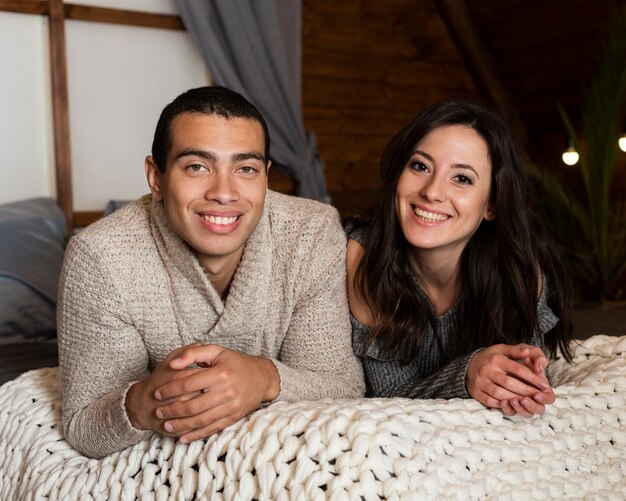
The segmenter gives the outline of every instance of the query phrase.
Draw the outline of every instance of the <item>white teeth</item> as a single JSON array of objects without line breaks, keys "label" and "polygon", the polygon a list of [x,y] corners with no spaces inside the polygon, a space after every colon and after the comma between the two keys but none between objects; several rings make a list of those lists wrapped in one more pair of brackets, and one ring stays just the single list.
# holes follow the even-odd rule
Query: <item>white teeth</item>
[{"label": "white teeth", "polygon": [[422,210],[414,206],[413,212],[420,218],[430,222],[441,221],[447,220],[449,216],[442,214],[433,213]]},{"label": "white teeth", "polygon": [[234,223],[238,218],[237,216],[233,217],[226,217],[207,215],[203,215],[202,217],[204,220],[213,224],[222,225],[226,225]]}]

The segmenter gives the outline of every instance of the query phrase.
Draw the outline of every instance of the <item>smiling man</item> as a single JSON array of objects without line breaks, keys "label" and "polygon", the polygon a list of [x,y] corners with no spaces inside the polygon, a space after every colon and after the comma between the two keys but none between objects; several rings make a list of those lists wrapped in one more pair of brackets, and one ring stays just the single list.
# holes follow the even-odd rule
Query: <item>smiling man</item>
[{"label": "smiling man", "polygon": [[155,132],[151,156],[146,159],[145,169],[151,193],[72,237],[67,250],[60,288],[58,318],[60,367],[62,379],[64,432],[68,441],[87,456],[101,457],[129,446],[156,432],[177,437],[184,443],[208,437],[244,417],[264,403],[282,400],[359,397],[364,391],[362,369],[351,349],[345,275],[345,237],[335,209],[320,203],[268,191],[269,139],[266,123],[256,108],[240,95],[222,87],[203,87],[183,93],[163,110]]}]

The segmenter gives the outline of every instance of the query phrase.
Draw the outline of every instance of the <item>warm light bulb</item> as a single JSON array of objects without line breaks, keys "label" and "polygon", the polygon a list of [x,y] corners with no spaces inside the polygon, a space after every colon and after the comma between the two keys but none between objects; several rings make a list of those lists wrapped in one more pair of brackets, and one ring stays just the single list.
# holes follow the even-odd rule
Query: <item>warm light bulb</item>
[{"label": "warm light bulb", "polygon": [[626,133],[621,136],[618,141],[619,147],[623,152],[626,152]]},{"label": "warm light bulb", "polygon": [[569,149],[562,154],[562,159],[565,164],[570,166],[574,165],[578,162],[579,158],[579,153],[572,148],[574,147],[570,147]]}]

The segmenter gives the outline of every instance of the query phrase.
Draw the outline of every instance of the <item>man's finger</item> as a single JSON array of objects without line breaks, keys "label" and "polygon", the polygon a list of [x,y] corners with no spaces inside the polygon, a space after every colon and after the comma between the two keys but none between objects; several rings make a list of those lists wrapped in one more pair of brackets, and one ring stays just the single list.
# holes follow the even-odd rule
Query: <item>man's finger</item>
[{"label": "man's finger", "polygon": [[238,421],[238,419],[234,419],[230,417],[226,417],[216,421],[210,425],[191,431],[180,436],[179,441],[184,444],[197,440],[203,439],[221,431]]},{"label": "man's finger", "polygon": [[159,407],[156,411],[157,416],[161,419],[177,419],[195,416],[203,413],[224,403],[225,401],[224,394],[208,392],[206,393],[201,393],[194,398],[186,401],[176,401],[170,404]]},{"label": "man's finger", "polygon": [[219,421],[225,419],[230,419],[232,423],[244,417],[237,414],[233,408],[229,403],[224,403],[199,414],[183,418],[166,420],[163,427],[169,432],[178,434],[181,430],[198,430],[210,426]]},{"label": "man's finger", "polygon": [[203,345],[199,343],[197,344],[186,347],[179,353],[177,357],[172,359],[169,364],[171,368],[176,369],[187,367],[194,364],[210,366],[213,365],[218,356],[224,351],[223,347],[216,345]]},{"label": "man's finger", "polygon": [[211,368],[199,368],[195,369],[188,369],[188,375],[182,378],[178,378],[167,383],[156,389],[154,395],[157,400],[167,400],[191,393],[202,392],[219,383],[217,374],[215,374]]}]

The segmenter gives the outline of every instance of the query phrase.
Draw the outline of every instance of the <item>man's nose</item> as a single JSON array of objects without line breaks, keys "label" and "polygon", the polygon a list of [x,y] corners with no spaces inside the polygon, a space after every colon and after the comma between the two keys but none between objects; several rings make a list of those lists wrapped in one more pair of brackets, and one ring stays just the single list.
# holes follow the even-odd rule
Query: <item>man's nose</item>
[{"label": "man's nose", "polygon": [[218,172],[213,176],[211,176],[205,195],[205,199],[212,201],[215,201],[221,204],[225,204],[239,200],[238,199],[238,195],[236,183],[235,181],[229,173],[222,172]]}]

